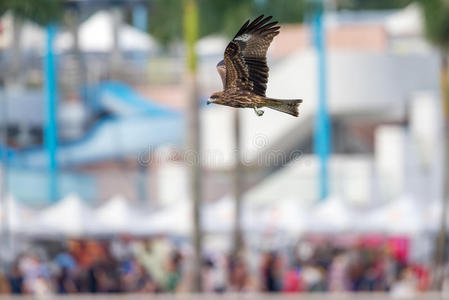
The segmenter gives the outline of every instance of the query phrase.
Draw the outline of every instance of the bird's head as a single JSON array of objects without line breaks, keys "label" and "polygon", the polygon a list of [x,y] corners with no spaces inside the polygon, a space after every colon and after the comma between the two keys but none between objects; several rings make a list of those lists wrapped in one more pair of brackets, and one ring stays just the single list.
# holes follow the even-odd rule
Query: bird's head
[{"label": "bird's head", "polygon": [[221,104],[224,99],[224,93],[222,90],[221,92],[217,92],[212,94],[209,99],[208,98],[207,104],[213,103],[217,104]]}]

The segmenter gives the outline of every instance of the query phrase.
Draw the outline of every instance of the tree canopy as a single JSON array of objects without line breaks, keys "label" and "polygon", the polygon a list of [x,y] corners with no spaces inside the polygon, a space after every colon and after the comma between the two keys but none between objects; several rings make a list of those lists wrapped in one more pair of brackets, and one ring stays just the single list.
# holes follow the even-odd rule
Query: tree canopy
[{"label": "tree canopy", "polygon": [[411,0],[337,0],[337,9],[362,10],[376,10],[395,9],[404,7],[413,1]]},{"label": "tree canopy", "polygon": [[[197,0],[200,18],[199,19],[199,35],[204,36],[213,33],[222,33],[228,35],[234,34],[239,28],[244,20],[258,15],[263,13],[269,15],[275,15],[277,20],[283,23],[297,23],[303,20],[303,10],[304,0],[298,0],[217,0],[213,1],[207,0]],[[149,29],[152,34],[164,44],[166,44],[173,40],[182,38],[182,10],[183,8],[181,0],[149,0]]]},{"label": "tree canopy", "polygon": [[418,0],[418,3],[421,5],[424,16],[425,24],[425,32],[428,39],[435,45],[440,48],[444,51],[449,51],[449,1],[441,0]]},{"label": "tree canopy", "polygon": [[[197,0],[199,15],[199,33],[200,37],[213,33],[220,33],[230,36],[234,34],[246,19],[255,17],[261,14],[272,15],[281,23],[299,23],[303,21],[307,12],[308,4],[313,0]],[[182,16],[183,0],[146,0],[148,4],[149,18],[149,32],[165,45],[176,39],[181,39],[183,35],[183,20]],[[0,15],[9,10],[13,11],[17,16],[28,19],[43,25],[59,19],[62,15],[64,0],[0,0]],[[391,9],[404,7],[413,0],[334,0],[337,9],[363,10],[368,9]],[[434,2],[439,0],[421,0],[421,2]]]},{"label": "tree canopy", "polygon": [[58,0],[0,0],[0,16],[7,11],[11,11],[17,16],[24,19],[30,20],[37,23],[41,25],[45,25],[49,23],[57,20],[60,18],[62,11],[62,1]]},{"label": "tree canopy", "polygon": [[[231,36],[236,32],[245,20],[255,17],[261,14],[272,15],[281,23],[299,23],[304,21],[308,6],[311,0],[203,0],[197,0],[199,11],[199,37],[214,33],[219,33]],[[148,0],[149,6],[149,32],[164,44],[168,44],[170,41],[182,38],[182,0]],[[337,9],[364,10],[367,9],[387,9],[402,8],[408,4],[413,0],[339,0],[335,2]]]}]

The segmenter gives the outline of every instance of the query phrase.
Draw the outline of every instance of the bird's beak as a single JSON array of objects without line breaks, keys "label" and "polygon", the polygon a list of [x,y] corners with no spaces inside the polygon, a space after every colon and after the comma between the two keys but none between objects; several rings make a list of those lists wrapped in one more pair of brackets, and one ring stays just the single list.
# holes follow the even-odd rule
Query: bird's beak
[{"label": "bird's beak", "polygon": [[208,105],[212,103],[213,103],[212,99],[209,98],[206,103]]}]

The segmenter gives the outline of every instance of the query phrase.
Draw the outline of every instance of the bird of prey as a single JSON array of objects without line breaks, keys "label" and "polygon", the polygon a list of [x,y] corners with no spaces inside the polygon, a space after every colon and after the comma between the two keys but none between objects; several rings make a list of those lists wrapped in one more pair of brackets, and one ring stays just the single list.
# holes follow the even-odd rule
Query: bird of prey
[{"label": "bird of prey", "polygon": [[272,15],[266,18],[262,15],[251,22],[248,20],[240,29],[232,40],[227,46],[224,53],[224,59],[217,64],[217,69],[223,83],[223,91],[212,94],[206,104],[212,103],[240,108],[253,108],[258,116],[262,116],[264,112],[259,108],[266,107],[298,117],[298,107],[302,100],[298,99],[281,100],[266,97],[266,91],[268,79],[268,69],[266,58],[267,50],[274,37],[279,33],[280,26],[276,26],[279,22],[268,22],[272,19]]}]

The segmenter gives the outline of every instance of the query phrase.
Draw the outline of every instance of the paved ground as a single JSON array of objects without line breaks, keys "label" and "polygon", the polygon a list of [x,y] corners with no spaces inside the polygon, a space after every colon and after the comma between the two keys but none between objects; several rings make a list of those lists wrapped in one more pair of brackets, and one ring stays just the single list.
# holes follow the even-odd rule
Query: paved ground
[{"label": "paved ground", "polygon": [[84,295],[64,296],[48,295],[37,297],[26,296],[22,297],[0,296],[0,300],[34,300],[38,299],[53,300],[145,300],[151,299],[158,300],[207,300],[211,299],[224,300],[305,300],[376,300],[405,299],[428,300],[449,299],[449,294],[444,297],[437,293],[429,293],[416,295],[415,297],[393,297],[389,294],[379,293],[349,294],[327,294],[315,293],[313,294],[274,295],[260,294],[234,294],[216,295],[208,294],[196,295],[192,294],[178,295],[138,295],[134,294],[120,295]]}]

